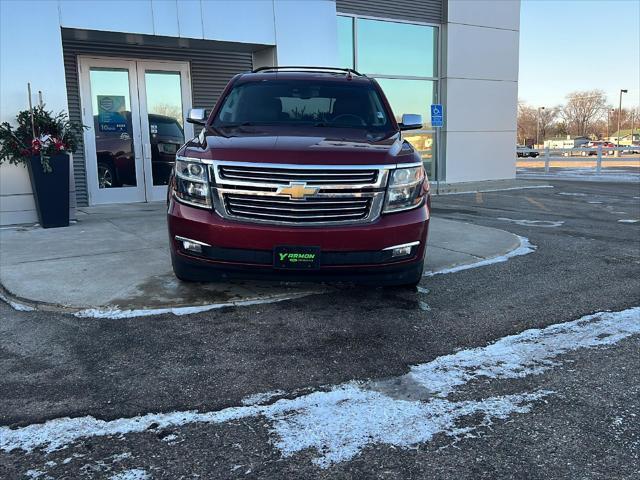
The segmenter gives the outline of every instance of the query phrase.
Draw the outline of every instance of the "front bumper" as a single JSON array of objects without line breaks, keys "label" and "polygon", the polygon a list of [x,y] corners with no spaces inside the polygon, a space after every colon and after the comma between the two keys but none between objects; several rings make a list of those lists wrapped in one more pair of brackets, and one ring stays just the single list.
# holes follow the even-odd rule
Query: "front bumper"
[{"label": "front bumper", "polygon": [[[404,212],[383,215],[376,221],[368,224],[322,227],[293,227],[278,225],[268,225],[224,219],[213,211],[192,207],[171,199],[168,211],[168,221],[172,260],[175,272],[179,277],[204,281],[231,278],[272,278],[297,281],[304,280],[349,281],[383,284],[396,284],[409,283],[420,276],[424,259],[428,230],[430,205],[429,198],[422,207]],[[277,269],[273,265],[273,250],[275,246],[319,246],[321,253],[320,267],[311,271]],[[389,247],[414,242],[419,242],[406,257],[392,258]],[[193,240],[207,245],[198,253],[185,250],[176,236]]]}]

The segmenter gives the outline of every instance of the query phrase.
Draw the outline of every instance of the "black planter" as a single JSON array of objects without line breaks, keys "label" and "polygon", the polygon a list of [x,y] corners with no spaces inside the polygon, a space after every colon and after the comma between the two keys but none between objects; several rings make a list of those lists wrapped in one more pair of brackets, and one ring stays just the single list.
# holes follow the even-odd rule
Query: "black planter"
[{"label": "black planter", "polygon": [[43,228],[63,227],[69,225],[69,156],[64,153],[49,157],[49,161],[52,171],[47,173],[43,170],[40,157],[34,156],[30,158],[28,164],[32,188],[40,223]]}]

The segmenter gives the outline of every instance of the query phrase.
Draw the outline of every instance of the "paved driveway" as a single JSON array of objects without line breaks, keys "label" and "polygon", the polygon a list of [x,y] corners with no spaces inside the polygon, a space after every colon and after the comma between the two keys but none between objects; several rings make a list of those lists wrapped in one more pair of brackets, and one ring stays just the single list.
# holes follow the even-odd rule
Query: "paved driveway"
[{"label": "paved driveway", "polygon": [[279,303],[215,310],[185,316],[163,315],[131,319],[83,319],[50,312],[18,312],[0,304],[0,425],[0,477],[13,478],[412,478],[637,478],[640,447],[640,312],[640,193],[638,185],[553,182],[554,188],[444,196],[434,199],[434,216],[505,229],[529,238],[537,248],[531,253],[477,268],[425,278],[418,292],[348,288]]}]

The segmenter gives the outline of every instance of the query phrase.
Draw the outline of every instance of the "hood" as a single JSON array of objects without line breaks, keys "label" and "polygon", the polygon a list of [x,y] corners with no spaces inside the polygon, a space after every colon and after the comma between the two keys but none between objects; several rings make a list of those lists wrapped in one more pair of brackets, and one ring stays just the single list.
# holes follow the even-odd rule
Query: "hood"
[{"label": "hood", "polygon": [[322,129],[326,136],[299,134],[252,133],[233,136],[224,136],[211,132],[201,135],[185,145],[179,154],[186,156],[212,160],[220,160],[246,162],[301,164],[354,165],[375,165],[416,162],[414,149],[404,141],[398,133],[386,138],[380,139],[367,134],[329,131]]}]

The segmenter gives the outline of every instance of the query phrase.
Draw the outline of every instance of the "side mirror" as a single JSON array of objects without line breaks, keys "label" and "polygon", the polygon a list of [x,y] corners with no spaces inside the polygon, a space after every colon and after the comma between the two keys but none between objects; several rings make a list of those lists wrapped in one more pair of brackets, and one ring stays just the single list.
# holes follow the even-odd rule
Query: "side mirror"
[{"label": "side mirror", "polygon": [[193,108],[189,110],[189,112],[186,121],[193,124],[200,125],[205,125],[208,116],[208,112],[203,108]]},{"label": "side mirror", "polygon": [[402,121],[399,125],[401,130],[412,130],[419,129],[423,128],[423,122],[422,115],[418,114],[402,114]]}]

